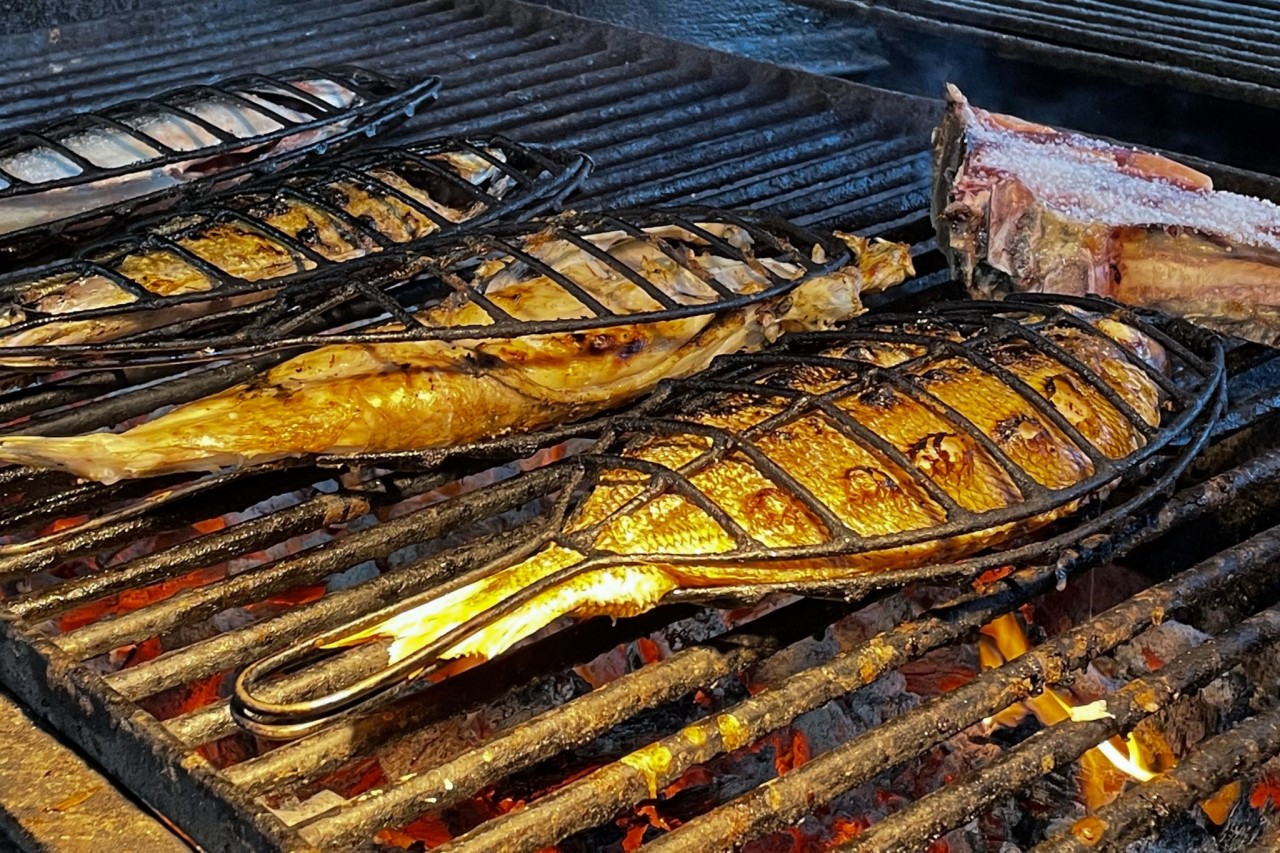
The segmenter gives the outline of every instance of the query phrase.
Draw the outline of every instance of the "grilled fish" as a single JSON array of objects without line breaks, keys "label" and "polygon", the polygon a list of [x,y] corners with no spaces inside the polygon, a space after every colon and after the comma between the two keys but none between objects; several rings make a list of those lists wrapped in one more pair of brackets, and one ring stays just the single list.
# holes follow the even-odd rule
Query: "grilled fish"
[{"label": "grilled fish", "polygon": [[[8,152],[0,158],[0,235],[56,221],[166,189],[247,162],[296,150],[347,130],[354,117],[349,112],[369,101],[348,74],[317,75],[314,71],[281,75],[282,85],[266,80],[230,80],[225,85],[225,94],[215,91],[162,94],[151,102],[118,105],[103,112],[113,122],[86,116],[69,131],[51,131],[42,138],[24,133],[0,142],[0,148]],[[321,121],[318,125],[292,133],[287,129]],[[113,171],[108,176],[95,173],[92,169]],[[177,107],[170,110],[155,101]]]},{"label": "grilled fish", "polygon": [[933,215],[940,242],[955,272],[978,298],[992,298],[1010,290],[1073,294],[1094,294],[1187,317],[1215,329],[1270,345],[1280,343],[1280,207],[1270,202],[1214,189],[1210,177],[1163,157],[973,108],[955,86],[948,86],[945,118],[935,133]]},{"label": "grilled fish", "polygon": [[[984,444],[945,421],[930,397],[964,416],[1034,482],[1049,489],[1067,488],[1094,474],[1094,462],[1064,431],[973,355],[980,353],[1027,384],[1107,458],[1122,459],[1147,443],[1136,422],[1159,425],[1164,394],[1152,377],[1120,351],[1126,348],[1159,370],[1166,364],[1162,347],[1145,334],[1119,322],[1085,314],[1102,335],[1066,324],[1052,325],[1045,335],[1095,374],[1132,409],[1124,414],[1072,367],[1020,340],[966,348],[964,333],[942,320],[905,331],[958,342],[960,350],[928,356],[922,344],[867,341],[818,350],[827,361],[790,362],[752,380],[768,393],[728,390],[699,398],[684,398],[661,416],[690,424],[688,433],[675,425],[647,438],[643,432],[625,442],[621,456],[678,470],[710,450],[712,438],[694,427],[718,427],[740,436],[751,430],[750,443],[828,508],[841,523],[863,538],[928,529],[946,520],[943,504],[884,452],[814,407],[788,420],[777,420],[792,402],[772,389],[831,395],[836,408],[890,445],[961,508],[979,515],[1018,505],[1023,489]],[[767,561],[715,560],[736,548],[729,531],[682,491],[672,489],[640,498],[651,482],[648,472],[606,464],[565,524],[565,536],[510,567],[416,606],[332,645],[349,645],[389,636],[391,663],[399,661],[477,615],[557,572],[585,562],[584,550],[618,556],[610,565],[587,564],[445,651],[444,658],[490,658],[564,614],[634,616],[676,589],[821,581],[964,556],[1027,532],[1075,509],[1078,502],[1063,502],[1042,514],[958,535],[843,556]],[[742,451],[734,451],[687,475],[692,485],[757,541],[771,549],[820,545],[830,534],[814,510]],[[861,376],[868,365],[898,369],[923,395],[907,393],[889,379]],[[832,368],[830,358],[854,369]],[[716,384],[714,370],[701,386]]]},{"label": "grilled fish", "polygon": [[[786,329],[820,329],[861,312],[859,295],[900,282],[912,270],[905,246],[849,237],[858,260],[833,274],[807,280],[785,297],[764,299],[738,309],[683,318],[616,326],[589,332],[533,335],[508,339],[328,345],[286,361],[250,382],[193,402],[119,434],[99,433],[66,437],[8,436],[0,439],[0,460],[64,469],[103,482],[180,471],[203,471],[303,454],[407,450],[448,446],[500,435],[513,429],[532,430],[595,413],[650,391],[660,379],[701,371],[718,354],[756,349]],[[661,236],[704,247],[690,263],[738,294],[760,292],[771,280],[760,272],[766,267],[794,281],[804,273],[798,265],[750,256],[749,233],[734,225],[702,223],[703,229],[740,248],[747,262],[719,254],[702,239],[675,227],[651,227],[645,239],[613,231],[587,237],[622,263],[641,272],[678,304],[698,305],[716,302],[717,294],[705,281],[664,253],[651,237]],[[661,304],[609,266],[568,241],[539,232],[526,240],[523,250],[574,281],[603,305],[623,315],[655,310]],[[509,257],[487,261],[490,276],[482,287],[487,299],[519,321],[590,317],[585,305],[551,279]],[[493,321],[469,293],[459,292],[418,316],[429,326],[481,326]]]},{"label": "grilled fish", "polygon": [[[0,284],[0,347],[81,344],[107,340],[271,296],[273,288],[247,289],[223,295],[208,270],[246,282],[259,282],[347,261],[380,250],[379,242],[403,243],[439,232],[445,226],[467,222],[487,212],[496,202],[525,192],[530,206],[544,199],[539,186],[521,189],[503,168],[510,159],[534,174],[530,150],[502,139],[483,144],[430,142],[367,153],[348,159],[341,168],[320,167],[291,174],[270,189],[247,190],[221,198],[218,204],[156,224],[130,238],[84,256],[102,269],[72,261],[9,277]],[[163,298],[209,293],[210,299],[83,319],[51,317],[136,303],[140,292]],[[123,276],[129,287],[112,280]]]}]

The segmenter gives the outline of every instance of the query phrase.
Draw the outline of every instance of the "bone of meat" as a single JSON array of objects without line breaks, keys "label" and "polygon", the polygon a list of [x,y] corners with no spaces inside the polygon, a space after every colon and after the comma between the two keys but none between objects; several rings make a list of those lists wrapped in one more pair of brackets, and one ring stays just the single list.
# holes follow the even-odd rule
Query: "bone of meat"
[{"label": "bone of meat", "polygon": [[[858,260],[834,273],[801,283],[792,292],[729,311],[576,333],[531,335],[509,339],[330,345],[288,360],[247,383],[185,405],[124,432],[60,437],[6,436],[0,440],[0,460],[64,469],[103,482],[181,471],[203,471],[315,453],[384,452],[448,446],[497,436],[512,430],[528,431],[586,416],[650,392],[659,380],[703,370],[718,354],[757,349],[784,331],[821,329],[862,312],[859,295],[898,283],[912,271],[906,246],[848,236]],[[570,243],[539,233],[525,241],[524,250],[579,284],[601,303],[622,315],[658,309],[659,303],[616,271]],[[590,316],[583,304],[552,280],[510,259],[487,281],[486,298],[517,320],[539,321]],[[587,238],[648,278],[680,304],[712,304],[716,292],[650,240],[612,232]],[[739,294],[758,292],[771,282],[758,269],[767,263],[783,278],[799,278],[801,268],[768,259],[736,260],[707,248],[691,261]],[[489,315],[465,293],[458,293],[419,316],[429,326],[470,326],[491,323]],[[749,236],[737,227],[705,222],[702,226],[750,254]],[[650,228],[648,234],[700,239],[677,228]]]},{"label": "bone of meat", "polygon": [[973,296],[987,299],[1013,290],[1073,294],[1095,294],[1176,314],[1230,334],[1273,346],[1280,340],[1280,208],[1271,202],[1214,189],[1209,177],[1164,157],[973,108],[955,86],[948,86],[945,117],[935,133],[933,216],[941,247]]},{"label": "bone of meat", "polygon": [[[1030,531],[1077,508],[1078,502],[1066,501],[1020,522],[1005,522],[946,538],[840,557],[800,560],[697,562],[697,556],[729,552],[734,543],[726,531],[683,493],[671,491],[627,507],[647,486],[648,478],[629,468],[605,469],[566,523],[569,532],[590,530],[590,548],[618,555],[646,555],[620,565],[586,566],[578,575],[563,579],[446,651],[445,657],[490,658],[564,614],[626,616],[642,612],[676,589],[839,580],[844,577],[962,557]],[[799,419],[771,426],[752,436],[753,445],[821,500],[846,526],[865,537],[936,527],[947,518],[941,505],[864,439],[837,428],[827,415],[813,410]],[[916,344],[873,343],[827,349],[820,355],[886,367],[901,365],[910,381],[969,420],[1033,480],[1050,489],[1067,488],[1094,474],[1093,463],[1082,449],[999,376],[961,353],[916,360],[925,350]],[[928,405],[881,377],[836,394],[835,405],[898,449],[963,508],[979,515],[1017,505],[1024,498],[1007,472],[980,442],[949,425]],[[555,572],[583,561],[584,555],[562,544],[551,544],[515,565],[408,610],[334,644],[347,645],[389,636],[391,662],[401,660],[469,619]],[[691,475],[689,481],[753,537],[772,549],[826,542],[824,525],[801,500],[769,479],[749,456],[734,452]],[[998,344],[988,356],[1039,393],[1106,457],[1119,460],[1146,444],[1142,432],[1074,369],[1021,341]],[[1121,345],[1159,369],[1165,356],[1160,345],[1132,327],[1090,316],[1102,337],[1065,324],[1046,333],[1059,347],[1102,378],[1148,425],[1159,425],[1162,393],[1149,375],[1125,358]],[[734,391],[710,399],[702,408],[676,418],[739,432],[782,412],[789,401],[772,395],[747,395]],[[628,445],[623,454],[677,469],[710,448],[710,438],[677,430]],[[804,362],[779,368],[764,380],[770,386],[821,394],[847,385],[850,374]],[[960,332],[940,322],[936,333],[963,342]],[[662,554],[681,555],[680,563],[663,563]]]}]

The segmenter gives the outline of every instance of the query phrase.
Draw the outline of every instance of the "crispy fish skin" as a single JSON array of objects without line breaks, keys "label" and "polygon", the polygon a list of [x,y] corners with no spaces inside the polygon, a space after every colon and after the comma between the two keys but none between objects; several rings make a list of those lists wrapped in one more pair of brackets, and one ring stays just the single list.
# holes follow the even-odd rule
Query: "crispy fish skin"
[{"label": "crispy fish skin", "polygon": [[[499,435],[512,429],[531,430],[588,415],[650,391],[660,379],[703,370],[718,354],[756,349],[786,329],[821,329],[861,312],[862,271],[854,265],[804,283],[789,295],[721,314],[619,326],[593,331],[492,340],[327,346],[286,361],[251,382],[187,404],[121,434],[101,433],[64,437],[10,436],[0,439],[0,460],[65,469],[102,482],[187,470],[212,470],[302,454],[408,450],[447,446]],[[624,314],[658,308],[656,300],[575,246],[558,240],[539,244],[536,234],[524,247],[584,287],[609,308]],[[516,319],[538,320],[589,316],[581,302],[548,279],[507,265],[489,281],[486,296]],[[678,303],[707,303],[715,292],[648,241],[618,234],[597,237],[613,244],[614,257],[636,269],[642,269]],[[859,258],[876,277],[867,286],[874,289],[900,281],[912,270],[905,245],[855,240]],[[758,291],[769,281],[743,262],[705,253],[694,260],[739,293]],[[491,322],[478,305],[458,294],[422,315],[425,322],[442,327]]]},{"label": "crispy fish skin", "polygon": [[[733,550],[731,537],[699,507],[678,493],[667,493],[608,519],[646,487],[648,479],[629,469],[604,471],[565,525],[570,533],[603,525],[590,535],[592,547],[639,556],[634,563],[594,568],[563,581],[448,650],[445,657],[490,658],[564,614],[630,616],[649,608],[674,589],[832,579],[965,556],[1032,530],[1075,509],[1079,502],[1067,502],[1023,521],[892,550],[801,561],[663,563],[661,554],[712,555]],[[820,499],[845,524],[863,537],[926,529],[945,521],[945,509],[910,477],[863,441],[839,430],[825,414],[813,413],[753,435],[751,443]],[[897,448],[957,504],[978,514],[1017,505],[1023,498],[1018,486],[981,443],[949,426],[934,409],[876,377],[835,397],[835,405]],[[905,367],[915,384],[956,408],[1036,482],[1055,488],[1072,485],[1094,474],[1093,462],[1058,427],[986,369],[963,357],[948,356]],[[376,637],[393,637],[389,655],[394,663],[524,587],[583,559],[575,550],[553,544],[515,565],[333,644],[355,644]],[[822,522],[795,495],[777,486],[744,454],[731,454],[689,477],[693,484],[749,533],[770,547],[814,545],[828,537]],[[1072,368],[1019,342],[1002,344],[990,356],[1042,396],[1108,458],[1120,459],[1145,445],[1143,433]],[[1151,426],[1160,424],[1161,389],[1118,350],[1123,345],[1160,365],[1160,346],[1129,327],[1097,325],[1115,340],[1100,339],[1064,325],[1049,334],[1060,347],[1099,374]],[[727,393],[684,420],[740,432],[784,410],[786,400]],[[680,433],[646,439],[623,453],[676,469],[711,447],[708,437]],[[847,384],[831,368],[803,364],[779,368],[766,382],[810,393],[828,392]],[[899,364],[917,355],[893,343],[832,349],[822,354],[883,366]]]},{"label": "crispy fish skin", "polygon": [[[272,229],[300,242],[330,263],[342,263],[380,250],[369,236],[358,232],[298,194],[258,194],[246,192],[228,198],[223,204],[246,214],[245,218],[225,219],[212,212],[176,217],[158,231],[221,272],[251,282],[264,281],[316,268],[317,264],[274,235]],[[115,316],[49,322],[7,335],[2,331],[35,315],[58,315],[130,304],[138,298],[103,275],[80,272],[74,264],[64,269],[42,269],[29,284],[10,284],[15,295],[0,316],[0,348],[101,342],[215,311],[268,298],[274,291],[265,289]],[[390,153],[367,173],[384,186],[347,177],[326,179],[297,188],[317,191],[325,201],[394,242],[405,242],[438,232],[439,222],[396,196],[398,192],[450,222],[465,222],[485,208],[477,200],[432,197],[441,193],[442,181],[422,172],[409,156]],[[95,259],[161,298],[211,291],[216,282],[177,252],[143,243],[135,249]],[[498,198],[515,186],[497,166],[475,153],[463,150],[425,155],[474,185],[485,186]],[[499,161],[504,157],[496,148],[485,151]]]},{"label": "crispy fish skin", "polygon": [[1269,345],[1280,343],[1280,208],[1270,202],[1214,189],[1209,177],[1167,158],[973,108],[955,86],[948,86],[945,117],[935,133],[933,217],[941,246],[974,297],[992,298],[1010,290],[1082,295],[1095,294],[1180,315],[1224,332]]}]

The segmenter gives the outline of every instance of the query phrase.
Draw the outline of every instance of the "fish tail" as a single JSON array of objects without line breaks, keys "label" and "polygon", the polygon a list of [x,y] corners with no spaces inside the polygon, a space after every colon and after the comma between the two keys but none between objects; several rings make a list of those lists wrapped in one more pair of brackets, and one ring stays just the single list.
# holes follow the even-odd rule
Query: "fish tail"
[{"label": "fish tail", "polygon": [[564,615],[608,615],[617,617],[632,615],[652,606],[675,587],[675,580],[658,567],[637,565],[591,568],[578,553],[552,545],[522,563],[401,612],[365,630],[333,642],[328,647],[355,645],[372,640],[390,638],[389,663],[395,663],[436,641],[460,625],[519,596],[532,585],[556,573],[561,579],[498,618],[493,619],[442,652],[441,659],[490,659]]},{"label": "fish tail", "polygon": [[50,468],[70,471],[80,476],[94,476],[89,471],[95,469],[94,458],[102,453],[101,436],[93,435],[59,437],[41,436],[13,436],[0,438],[0,461],[35,467]]},{"label": "fish tail", "polygon": [[71,436],[0,436],[0,461],[22,465],[66,471],[80,477],[108,484],[127,478],[165,472],[170,462],[164,448],[127,434],[91,433]]}]

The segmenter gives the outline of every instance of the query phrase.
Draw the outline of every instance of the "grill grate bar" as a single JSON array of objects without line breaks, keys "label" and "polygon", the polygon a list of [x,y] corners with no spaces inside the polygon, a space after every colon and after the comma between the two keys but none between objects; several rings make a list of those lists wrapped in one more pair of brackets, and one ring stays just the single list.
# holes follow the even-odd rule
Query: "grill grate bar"
[{"label": "grill grate bar", "polygon": [[[1066,721],[1042,731],[1012,749],[1008,749],[974,775],[917,800],[873,826],[839,850],[864,851],[924,849],[939,836],[979,815],[995,802],[1025,789],[1030,783],[1044,775],[1044,767],[1064,767],[1106,739],[1131,731],[1138,723],[1170,705],[1174,699],[1191,694],[1223,672],[1273,645],[1280,637],[1280,609],[1271,608],[1245,620],[1236,627],[1175,658],[1154,674],[1134,680],[1106,698],[1107,718],[1085,722]],[[1207,774],[1187,777],[1196,780],[1192,789],[1208,795],[1235,776],[1215,781]],[[1195,805],[1195,797],[1187,797],[1181,810],[1169,803],[1146,814],[1173,817]],[[1280,734],[1273,734],[1270,747],[1258,743],[1258,764],[1265,755],[1280,752]],[[1150,810],[1151,802],[1141,795],[1132,798]],[[1103,809],[1093,815],[1104,826],[1108,825]],[[1147,825],[1128,841],[1147,834]]]},{"label": "grill grate bar", "polygon": [[1275,36],[1280,29],[1280,17],[1273,6],[1251,3],[1243,15],[1241,6],[1203,0],[1193,3],[1112,2],[1097,0],[1069,3],[1058,0],[1016,0],[1012,3],[993,3],[986,0],[895,0],[886,4],[874,4],[867,10],[873,18],[915,30],[946,36],[998,41],[1004,51],[1088,65],[1139,76],[1168,86],[1172,79],[1191,89],[1274,108],[1277,102],[1276,90],[1280,83],[1280,53]]},{"label": "grill grate bar", "polygon": [[[295,506],[278,511],[257,522],[242,523],[192,542],[146,556],[111,569],[76,579],[58,587],[7,601],[4,609],[16,617],[34,620],[47,617],[99,598],[151,583],[257,550],[263,550],[273,544],[310,531],[324,523],[341,523],[368,512],[372,506],[363,496],[338,496],[322,495]],[[35,565],[19,564],[21,569],[43,568],[66,553],[73,556],[99,549],[135,532],[138,521],[131,518],[87,544],[60,548]]]},{"label": "grill grate bar", "polygon": [[[145,67],[124,66],[119,75],[111,75],[112,67],[95,63],[81,64],[80,73],[53,76],[54,86],[40,86],[31,97],[17,96],[0,105],[0,126],[9,127],[47,115],[53,102],[60,110],[77,111],[108,107],[124,97],[132,96],[143,88],[157,90],[176,86],[200,84],[207,75],[200,66],[222,68],[229,73],[258,71],[267,66],[263,53],[288,43],[288,63],[328,64],[349,61],[369,54],[359,50],[359,29],[349,35],[339,35],[328,47],[300,36],[290,43],[283,42],[281,33],[275,32],[256,42],[212,46],[199,60],[193,54],[189,63],[172,63],[173,45],[164,51],[164,61],[158,64],[153,58]],[[447,39],[454,30],[446,23],[440,31],[430,30],[371,59],[385,60],[395,68],[395,58],[417,53],[407,65],[428,59],[423,53],[431,51],[447,56],[435,39]],[[406,23],[420,21],[423,26],[431,27],[412,6],[388,9],[365,16],[364,24],[391,26],[402,17]],[[470,19],[460,23],[459,41],[470,35],[484,42],[486,32],[496,32],[481,21]],[[269,64],[279,67],[284,56]],[[346,23],[358,25],[360,18]]]},{"label": "grill grate bar", "polygon": [[[1229,731],[1201,741],[1176,767],[1154,779],[1129,789],[1113,802],[1098,809],[1094,816],[1107,831],[1095,845],[1086,845],[1066,833],[1033,848],[1041,853],[1099,851],[1114,853],[1127,849],[1131,843],[1149,835],[1172,819],[1194,808],[1197,801],[1235,780],[1246,777],[1280,751],[1280,709],[1273,708],[1248,719]],[[1276,838],[1259,839],[1265,845]],[[1273,846],[1263,846],[1260,850],[1273,850]]]},{"label": "grill grate bar", "polygon": [[[195,84],[204,71],[172,62],[174,48],[171,31],[139,29],[131,40],[111,39],[94,48],[101,63],[85,68],[71,66],[52,78],[39,94],[50,99],[83,97],[93,92],[109,97],[135,92],[145,79],[145,85],[167,88]],[[316,9],[304,20],[280,15],[278,11],[246,7],[241,10],[235,43],[230,42],[223,31],[212,29],[194,30],[183,46],[193,53],[203,50],[222,50],[238,52],[267,45],[273,40],[292,36],[298,45],[305,48],[306,41],[298,37],[307,29],[340,22],[358,23],[378,15],[421,15],[420,10],[412,10],[389,0],[339,0]],[[48,70],[49,57],[43,53],[13,51],[0,73],[0,86],[19,87],[33,75]],[[457,18],[460,12],[441,10],[435,16]],[[42,113],[48,112],[48,104],[41,100],[36,109]],[[13,105],[6,101],[6,108],[12,111]],[[159,75],[143,79],[144,74]]]},{"label": "grill grate bar", "polygon": [[[60,635],[54,641],[66,655],[81,660],[130,642],[161,634],[187,621],[206,618],[224,609],[257,601],[264,597],[320,580],[366,561],[385,556],[398,549],[440,534],[486,506],[486,502],[500,503],[507,490],[496,489],[464,502],[449,501],[383,523],[359,535],[335,540],[326,547],[261,565],[201,588],[184,590],[152,605]],[[146,664],[113,674],[109,679],[124,682],[143,677]],[[542,484],[544,474],[523,487],[535,489]]]},{"label": "grill grate bar", "polygon": [[[677,699],[705,685],[759,663],[785,645],[821,631],[840,613],[840,607],[811,601],[788,606],[704,644],[679,651],[668,658],[635,671],[573,701],[516,726],[478,749],[472,750],[388,790],[378,797],[354,801],[300,830],[308,840],[320,846],[338,847],[354,843],[400,817],[410,817],[428,806],[436,808],[465,799],[474,792],[536,762],[593,739],[634,715],[641,709]],[[591,809],[606,818],[597,803]]]},{"label": "grill grate bar", "polygon": [[993,715],[1089,663],[1092,658],[1113,649],[1152,626],[1157,613],[1167,617],[1183,613],[1230,588],[1268,588],[1273,560],[1280,559],[1280,528],[1272,528],[1166,581],[1144,590],[1124,602],[958,688],[886,722],[867,735],[850,740],[800,768],[713,811],[692,820],[654,842],[652,850],[723,849],[750,838],[785,828],[831,798],[934,746],[984,718]]}]

